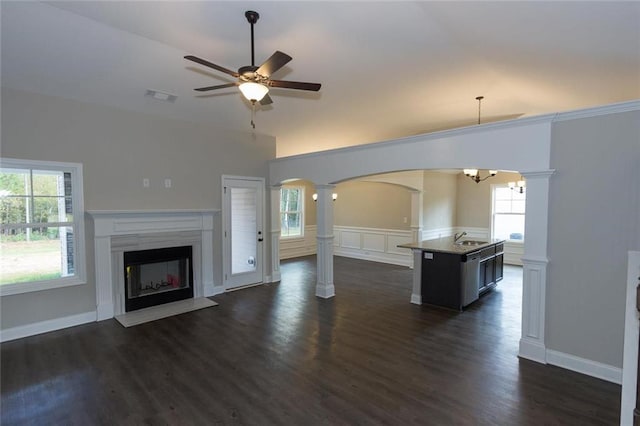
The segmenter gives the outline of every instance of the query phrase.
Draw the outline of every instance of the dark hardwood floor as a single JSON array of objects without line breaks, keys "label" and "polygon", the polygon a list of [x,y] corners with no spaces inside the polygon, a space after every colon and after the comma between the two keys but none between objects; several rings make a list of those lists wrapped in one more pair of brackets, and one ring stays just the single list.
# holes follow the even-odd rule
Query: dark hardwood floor
[{"label": "dark hardwood floor", "polygon": [[315,256],[282,263],[282,282],[215,296],[218,306],[126,329],[113,320],[90,324],[1,344],[1,421],[3,425],[198,425],[231,424],[266,425],[414,424],[427,425],[618,425],[620,387],[591,377],[517,358],[518,341],[520,336],[521,268],[508,267],[501,285],[462,313],[409,303],[413,273],[407,268],[335,257],[336,297],[327,301],[315,297]]}]

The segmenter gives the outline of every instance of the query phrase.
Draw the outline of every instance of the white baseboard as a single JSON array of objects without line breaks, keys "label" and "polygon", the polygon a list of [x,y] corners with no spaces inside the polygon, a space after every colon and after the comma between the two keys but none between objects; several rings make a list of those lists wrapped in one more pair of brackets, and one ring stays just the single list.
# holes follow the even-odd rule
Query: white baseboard
[{"label": "white baseboard", "polygon": [[573,371],[597,378],[617,384],[622,384],[622,369],[598,362],[579,357],[569,354],[553,350],[547,349],[546,354],[547,363]]},{"label": "white baseboard", "polygon": [[5,342],[26,337],[49,332],[88,323],[96,321],[96,311],[83,313],[39,322],[11,328],[0,330],[0,342]]},{"label": "white baseboard", "polygon": [[519,351],[518,356],[522,358],[528,359],[539,363],[546,364],[546,347],[538,342],[534,340],[525,337],[521,337],[519,344]]},{"label": "white baseboard", "polygon": [[382,253],[371,253],[358,251],[354,250],[336,249],[333,251],[335,256],[351,258],[370,261],[389,264],[410,267],[411,265],[411,258],[408,258],[401,256]]},{"label": "white baseboard", "polygon": [[210,297],[215,296],[221,294],[225,292],[224,286],[214,286],[213,285],[211,294],[206,294],[205,297]]}]

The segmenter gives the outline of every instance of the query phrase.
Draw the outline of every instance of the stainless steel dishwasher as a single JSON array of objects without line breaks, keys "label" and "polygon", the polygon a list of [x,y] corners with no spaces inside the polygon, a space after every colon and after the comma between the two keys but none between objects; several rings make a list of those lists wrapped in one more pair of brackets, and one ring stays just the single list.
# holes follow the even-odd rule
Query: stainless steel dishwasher
[{"label": "stainless steel dishwasher", "polygon": [[479,283],[481,251],[473,252],[466,255],[466,259],[461,264],[462,280],[462,307],[466,306],[475,301],[479,298]]}]

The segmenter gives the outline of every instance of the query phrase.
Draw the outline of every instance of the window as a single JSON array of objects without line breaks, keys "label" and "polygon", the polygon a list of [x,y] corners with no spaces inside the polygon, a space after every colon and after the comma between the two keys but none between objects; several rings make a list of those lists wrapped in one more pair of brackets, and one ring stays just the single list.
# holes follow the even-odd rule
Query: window
[{"label": "window", "polygon": [[492,234],[494,238],[524,242],[525,213],[525,207],[526,193],[520,193],[517,188],[512,190],[506,185],[492,185],[493,200],[492,207]]},{"label": "window", "polygon": [[0,242],[2,246],[0,253],[0,296],[80,284],[85,283],[84,226],[84,212],[82,192],[82,168],[81,164],[0,159]]},{"label": "window", "polygon": [[282,187],[281,192],[280,212],[281,220],[281,237],[302,237],[304,233],[304,222],[303,218],[304,202],[304,188],[300,187]]}]

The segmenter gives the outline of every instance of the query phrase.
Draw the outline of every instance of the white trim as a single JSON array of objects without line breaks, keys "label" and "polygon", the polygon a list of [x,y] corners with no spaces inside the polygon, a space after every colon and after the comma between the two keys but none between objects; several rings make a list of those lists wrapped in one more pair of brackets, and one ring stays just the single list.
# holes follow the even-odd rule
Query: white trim
[{"label": "white trim", "polygon": [[594,107],[589,108],[558,113],[554,118],[553,122],[565,121],[606,115],[634,111],[640,109],[640,101],[636,100],[629,101]]},{"label": "white trim", "polygon": [[305,225],[304,237],[279,239],[280,254],[279,258],[282,260],[310,255],[317,253],[317,242],[316,238],[317,230],[317,225]]},{"label": "white trim", "polygon": [[122,270],[120,262],[126,246],[136,250],[170,246],[191,245],[194,249],[193,255],[194,267],[194,297],[211,296],[216,292],[213,271],[213,217],[219,210],[152,210],[130,211],[91,211],[87,212],[94,218],[94,244],[97,320],[101,321],[122,313],[122,299],[120,281],[123,277],[117,272]]},{"label": "white trim", "polygon": [[12,283],[0,285],[0,297],[5,296],[85,284],[87,284],[86,269],[85,227],[84,212],[83,165],[78,163],[30,160],[0,157],[0,168],[37,169],[70,172],[72,179],[72,198],[73,215],[74,263],[75,272],[73,276],[59,278],[50,280],[19,283]]},{"label": "white trim", "polygon": [[639,283],[640,271],[640,251],[629,251],[627,263],[627,278],[625,312],[624,344],[623,349],[622,388],[621,403],[620,424],[625,426],[633,424],[633,413],[636,403],[636,399],[638,372],[638,342],[640,337],[639,322],[639,314],[636,305],[636,287]]},{"label": "white trim", "polygon": [[[265,178],[261,177],[238,176],[234,175],[221,175],[221,182],[222,208],[222,280],[225,291],[237,287],[242,287],[248,284],[256,284],[265,282],[265,278],[269,273],[271,266],[266,264],[265,259],[265,251],[264,244],[271,244],[271,232],[267,232],[266,215],[266,195]],[[244,181],[258,184],[259,190],[259,197],[257,209],[257,218],[260,222],[257,230],[262,233],[263,244],[257,246],[257,256],[258,266],[255,272],[232,275],[231,270],[232,255],[231,250],[231,219],[230,212],[231,206],[228,200],[229,194],[225,194],[225,187],[230,186],[229,181]],[[240,277],[245,277],[244,281],[240,281]],[[267,242],[263,242],[266,238]]]},{"label": "white trim", "polygon": [[622,384],[622,369],[598,362],[579,357],[569,354],[553,350],[547,348],[546,355],[546,359],[547,363],[553,365],[617,384]]},{"label": "white trim", "polygon": [[526,337],[521,337],[519,344],[519,351],[518,356],[522,358],[528,359],[536,362],[546,364],[546,348],[544,344],[540,343],[537,339],[533,339]]},{"label": "white trim", "polygon": [[[301,234],[293,235],[286,235],[286,236],[282,234],[282,229],[280,226],[280,237],[281,241],[292,239],[303,239],[305,231],[305,187],[297,185],[285,185],[280,186],[281,195],[279,196],[282,203],[282,190],[298,190],[300,195],[299,204],[301,209],[293,211],[288,212],[300,213],[301,229]],[[281,224],[282,216],[282,211],[278,208],[278,218]]]},{"label": "white trim", "polygon": [[548,260],[534,260],[530,258],[523,258],[523,283],[522,330],[519,356],[525,358],[546,364],[545,326],[546,302],[546,280]]},{"label": "white trim", "polygon": [[92,311],[59,318],[52,319],[15,327],[2,330],[0,330],[0,342],[5,342],[31,336],[63,329],[96,321],[96,311]]},{"label": "white trim", "polygon": [[[396,247],[399,244],[413,242],[412,230],[402,230],[378,228],[355,227],[349,226],[334,226],[334,254],[338,256],[398,265],[403,266],[411,267],[413,263],[413,256],[410,250]],[[349,235],[349,239],[344,237]]]},{"label": "white trim", "polygon": [[[640,100],[629,101],[583,109],[520,118],[491,123],[482,124],[435,132],[362,145],[358,145],[328,150],[332,153],[358,153],[368,149],[377,149],[385,145],[395,145],[399,143],[410,143],[416,141],[422,141],[434,139],[443,139],[461,135],[474,134],[480,131],[516,128],[545,123],[550,124],[556,122],[593,117],[604,115],[640,110]],[[327,150],[272,159],[270,163],[286,162],[293,159],[326,156]]]}]

